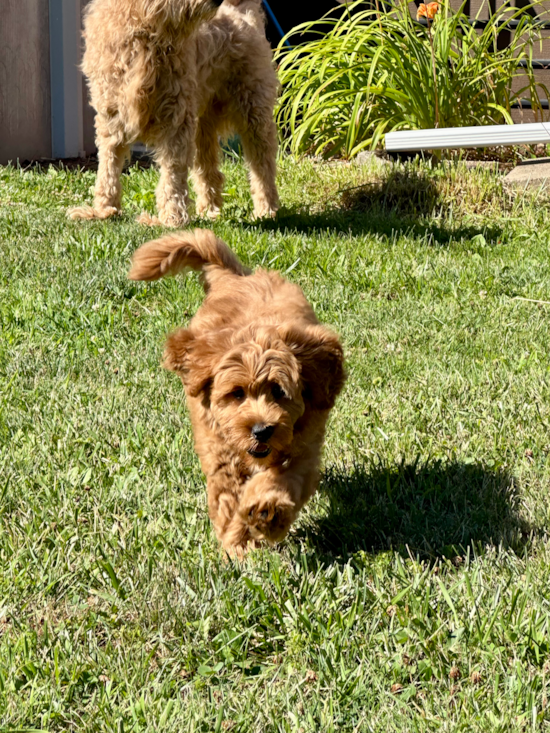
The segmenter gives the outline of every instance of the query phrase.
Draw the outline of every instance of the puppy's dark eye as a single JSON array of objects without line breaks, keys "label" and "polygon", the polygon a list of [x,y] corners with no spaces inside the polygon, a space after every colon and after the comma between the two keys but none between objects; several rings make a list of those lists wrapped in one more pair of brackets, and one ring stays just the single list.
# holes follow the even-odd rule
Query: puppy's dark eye
[{"label": "puppy's dark eye", "polygon": [[245,395],[244,389],[240,387],[238,387],[233,390],[230,395],[231,397],[240,402],[244,399]]},{"label": "puppy's dark eye", "polygon": [[280,400],[286,397],[286,393],[284,391],[278,384],[274,383],[271,388],[272,395],[275,400]]},{"label": "puppy's dark eye", "polygon": [[265,510],[260,513],[260,518],[265,521],[267,519],[268,515],[268,511],[266,510]]}]

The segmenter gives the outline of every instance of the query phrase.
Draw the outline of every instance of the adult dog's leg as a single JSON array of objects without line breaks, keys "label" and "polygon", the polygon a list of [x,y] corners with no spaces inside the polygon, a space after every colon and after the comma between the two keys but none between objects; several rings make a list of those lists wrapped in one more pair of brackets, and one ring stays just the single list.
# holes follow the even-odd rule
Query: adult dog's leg
[{"label": "adult dog's leg", "polygon": [[275,181],[276,171],[277,137],[275,124],[270,110],[268,116],[260,116],[255,119],[254,125],[249,124],[241,135],[244,153],[250,169],[251,192],[254,204],[254,216],[259,217],[274,216],[279,207],[279,200]]},{"label": "adult dog's leg", "polygon": [[166,226],[173,227],[185,226],[189,221],[188,209],[190,205],[188,185],[188,173],[193,161],[195,130],[194,114],[188,113],[181,125],[173,135],[164,137],[156,143],[156,157],[160,167],[160,179],[156,191],[157,204],[160,223]]},{"label": "adult dog's leg", "polygon": [[213,220],[219,215],[223,203],[222,196],[224,177],[219,168],[219,143],[216,125],[212,122],[213,113],[209,109],[198,122],[196,141],[196,149],[193,172],[194,185],[197,196],[197,213],[206,215]]},{"label": "adult dog's leg", "polygon": [[96,122],[96,142],[98,149],[98,167],[93,208],[88,206],[78,207],[69,210],[68,214],[71,219],[105,219],[121,213],[121,173],[129,152],[129,147],[121,134],[112,135],[107,131],[107,126],[98,114]]}]

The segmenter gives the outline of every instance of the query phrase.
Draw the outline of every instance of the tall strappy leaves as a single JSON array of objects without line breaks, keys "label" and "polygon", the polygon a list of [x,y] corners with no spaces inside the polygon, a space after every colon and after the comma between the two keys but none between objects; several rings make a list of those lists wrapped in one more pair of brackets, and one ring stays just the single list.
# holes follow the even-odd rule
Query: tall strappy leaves
[{"label": "tall strappy leaves", "polygon": [[[279,124],[292,152],[352,157],[362,150],[378,147],[385,133],[395,130],[512,123],[510,108],[516,98],[529,98],[536,115],[542,112],[538,96],[547,97],[547,87],[535,80],[531,63],[533,46],[541,37],[540,25],[529,14],[529,8],[513,8],[506,4],[490,17],[485,29],[474,29],[462,9],[454,13],[445,2],[428,28],[418,23],[411,17],[408,4],[403,2],[385,11],[374,9],[363,10],[365,2],[355,2],[344,9],[339,18],[331,14],[318,21],[297,26],[287,38],[293,47],[280,45],[277,56],[283,90],[278,111]],[[497,34],[513,20],[517,22],[510,45],[502,49],[497,48]],[[305,30],[318,33],[318,39],[299,44],[300,34]],[[527,60],[527,68],[519,67],[522,60]]]}]

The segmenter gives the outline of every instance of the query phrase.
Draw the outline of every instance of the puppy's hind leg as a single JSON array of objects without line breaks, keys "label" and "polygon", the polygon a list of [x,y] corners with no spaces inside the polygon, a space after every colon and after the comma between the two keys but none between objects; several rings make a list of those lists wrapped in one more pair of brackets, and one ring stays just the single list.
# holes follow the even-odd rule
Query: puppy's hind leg
[{"label": "puppy's hind leg", "polygon": [[212,119],[214,113],[208,110],[198,123],[196,142],[196,149],[193,173],[194,186],[197,196],[197,212],[201,215],[206,215],[211,219],[215,219],[219,214],[223,203],[222,196],[224,177],[219,168],[219,141],[216,126]]},{"label": "puppy's hind leg", "polygon": [[254,204],[254,214],[256,218],[269,217],[274,217],[279,207],[278,194],[275,181],[276,172],[277,137],[275,124],[270,114],[269,118],[258,117],[253,124],[249,124],[246,129],[241,135],[244,153],[250,169],[251,192]]},{"label": "puppy's hind leg", "polygon": [[98,115],[96,126],[96,141],[98,148],[98,167],[93,208],[89,206],[76,207],[68,211],[68,216],[72,219],[105,219],[121,213],[121,174],[129,153],[129,147],[122,134],[112,135],[107,131],[106,126]]}]

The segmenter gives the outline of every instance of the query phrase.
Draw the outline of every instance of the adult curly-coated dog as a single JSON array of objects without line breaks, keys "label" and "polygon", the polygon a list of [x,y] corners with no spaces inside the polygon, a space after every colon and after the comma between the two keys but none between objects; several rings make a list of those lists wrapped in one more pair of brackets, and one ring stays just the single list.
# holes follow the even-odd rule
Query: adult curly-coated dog
[{"label": "adult curly-coated dog", "polygon": [[86,10],[84,25],[85,50],[82,67],[88,81],[92,104],[96,110],[96,139],[99,161],[93,208],[86,206],[70,209],[69,216],[74,219],[107,218],[121,211],[121,173],[131,144],[139,139],[151,148],[160,167],[160,180],[156,191],[158,218],[142,214],[141,222],[178,226],[188,223],[188,171],[193,165],[198,213],[216,217],[222,205],[223,176],[219,169],[219,138],[234,133],[240,134],[249,169],[255,217],[273,216],[278,208],[278,197],[275,183],[277,140],[273,112],[278,86],[270,47],[266,38],[261,0],[91,0]]},{"label": "adult curly-coated dog", "polygon": [[136,250],[129,278],[136,280],[153,280],[190,268],[201,271],[207,298],[189,325],[174,332],[167,340],[164,365],[180,375],[185,388],[195,437],[195,447],[207,480],[209,514],[224,549],[239,556],[262,539],[273,545],[285,536],[301,508],[317,489],[320,457],[327,418],[345,379],[342,347],[336,334],[320,323],[300,288],[283,279],[277,272],[258,269],[254,274],[243,266],[226,244],[206,229],[167,235]]}]

